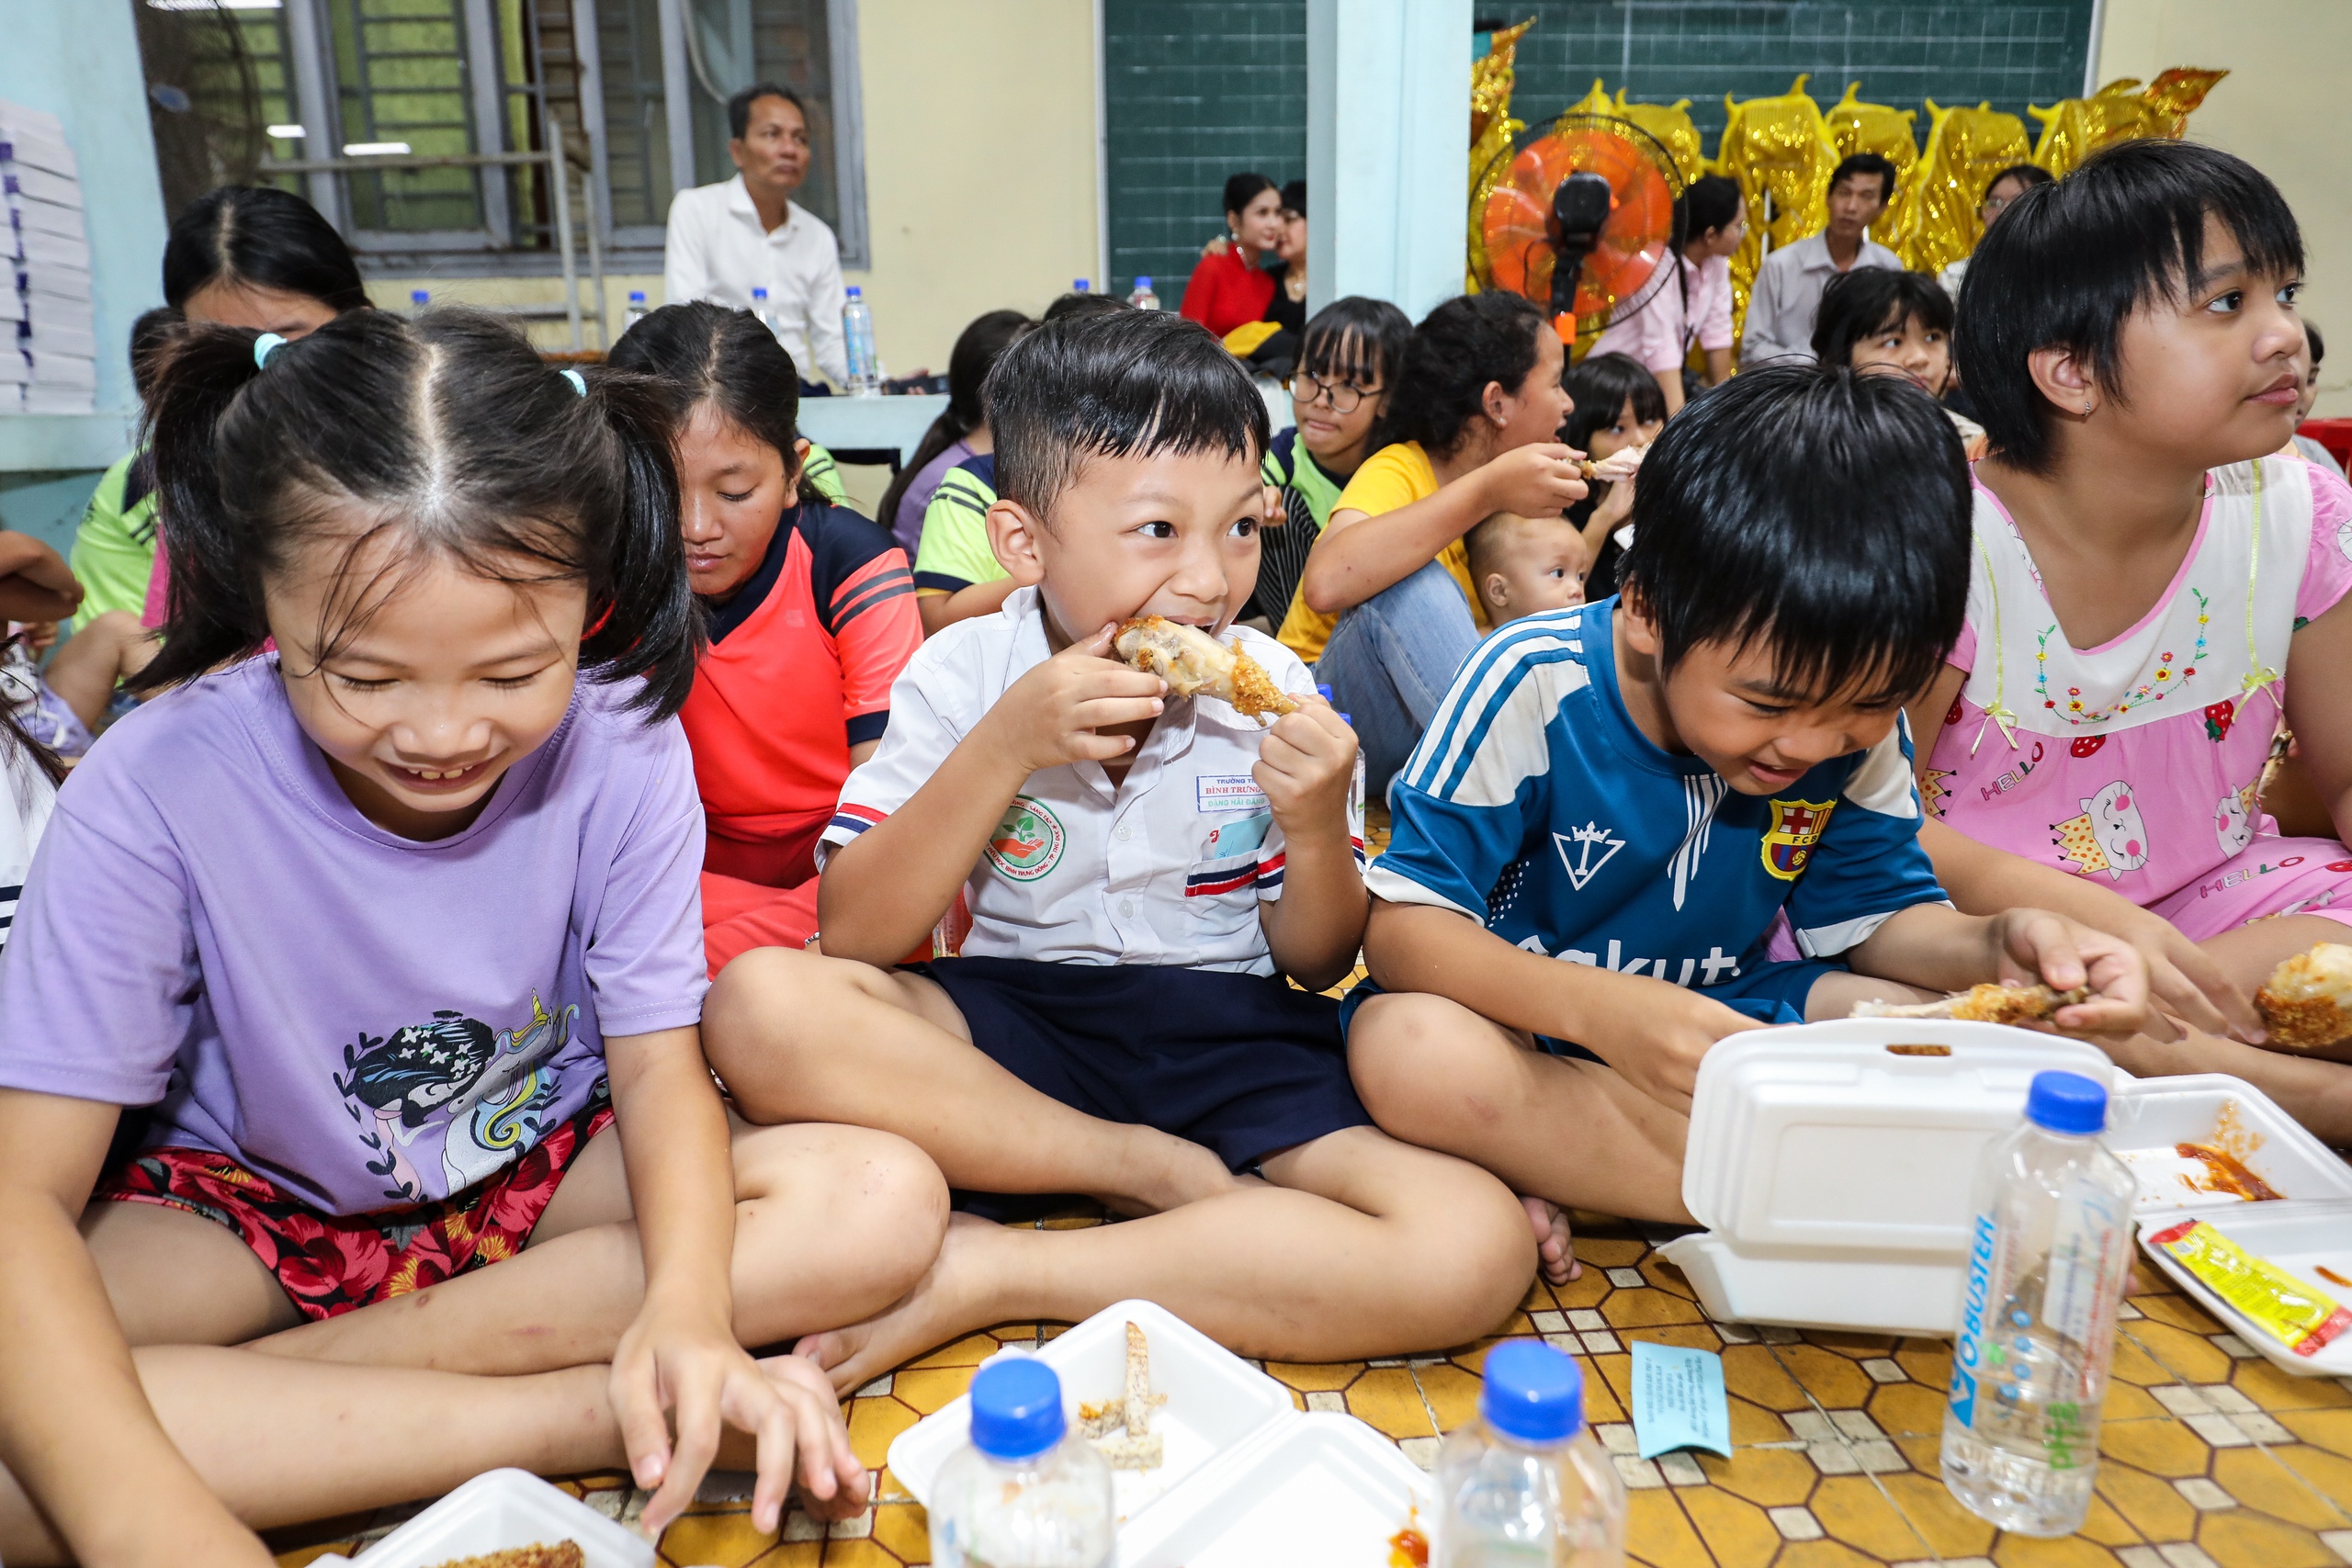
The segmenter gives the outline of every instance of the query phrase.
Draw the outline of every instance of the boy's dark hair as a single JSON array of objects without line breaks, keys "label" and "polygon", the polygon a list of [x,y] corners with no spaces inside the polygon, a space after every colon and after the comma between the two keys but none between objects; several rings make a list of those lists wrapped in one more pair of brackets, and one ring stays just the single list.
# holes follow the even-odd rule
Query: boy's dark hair
[{"label": "boy's dark hair", "polygon": [[181,310],[165,305],[143,311],[133,322],[129,339],[129,360],[136,394],[142,403],[150,397],[163,351],[185,323]]},{"label": "boy's dark hair", "polygon": [[[593,681],[646,680],[633,703],[659,718],[674,713],[688,694],[702,646],[702,623],[684,573],[668,415],[660,389],[644,378],[599,367],[584,370],[584,397],[505,320],[464,309],[439,309],[413,320],[377,310],[352,311],[271,352],[266,369],[255,367],[255,333],[220,326],[189,327],[166,355],[141,434],[153,448],[171,581],[163,649],[131,684],[142,692],[167,687],[260,651],[269,636],[263,589],[301,547],[315,540],[340,556],[340,577],[315,630],[320,658],[332,657],[381,608],[414,558],[434,551],[492,580],[520,584],[584,578],[589,600],[580,664]],[[372,538],[392,534],[404,560],[361,578],[352,563]],[[356,536],[335,537],[339,513],[369,518]]]},{"label": "boy's dark hair", "polygon": [[1621,570],[1621,592],[1657,626],[1668,671],[1700,643],[1770,644],[1779,680],[1792,691],[1825,695],[1860,687],[1866,694],[1906,700],[1928,686],[1962,628],[1969,572],[1972,505],[1968,468],[1954,427],[1938,403],[1906,380],[1811,365],[1781,365],[1742,373],[1668,422],[1645,461],[1631,516],[1635,534]]},{"label": "boy's dark hair", "polygon": [[1393,386],[1413,332],[1409,318],[1393,302],[1353,295],[1331,301],[1306,321],[1296,368],[1317,377]]},{"label": "boy's dark hair", "polygon": [[2005,180],[2016,180],[2021,186],[2020,195],[2040,186],[2053,183],[2055,177],[2047,170],[2036,164],[2026,163],[2011,165],[2002,170],[1986,182],[1981,200],[1989,197],[1993,189]]},{"label": "boy's dark hair", "polygon": [[805,99],[797,91],[770,80],[752,85],[731,96],[726,104],[731,139],[741,141],[747,135],[752,106],[762,97],[776,97],[792,104],[801,114],[806,128],[811,125]]},{"label": "boy's dark hair", "polygon": [[[607,362],[616,369],[643,374],[665,403],[670,425],[682,432],[696,407],[708,402],[727,423],[777,451],[788,473],[798,468],[797,418],[799,382],[795,365],[770,330],[748,310],[729,309],[707,300],[661,307],[632,326],[612,348]],[[802,473],[797,476],[797,502],[822,507],[829,503]]]},{"label": "boy's dark hair", "polygon": [[1252,171],[1235,174],[1227,178],[1223,187],[1224,206],[1222,210],[1227,213],[1237,213],[1245,209],[1255,197],[1263,191],[1276,188],[1274,182],[1265,175]]},{"label": "boy's dark hair", "polygon": [[1679,231],[1681,244],[1687,244],[1734,222],[1745,200],[1737,182],[1726,176],[1710,175],[1693,181],[1677,203],[1681,209]]},{"label": "boy's dark hair", "polygon": [[1201,325],[1170,312],[1123,310],[1047,323],[1007,348],[986,380],[985,398],[995,453],[997,491],[1050,526],[1054,505],[1088,458],[1217,453],[1259,463],[1271,440],[1266,405],[1244,366]]},{"label": "boy's dark hair", "polygon": [[1630,355],[1620,353],[1591,354],[1564,373],[1563,384],[1575,404],[1562,427],[1560,440],[1582,451],[1594,433],[1612,423],[1629,400],[1638,423],[1663,422],[1668,418],[1663,391],[1654,373]]},{"label": "boy's dark hair", "polygon": [[2303,325],[2310,358],[2315,374],[2324,355],[2324,340],[2320,330],[2315,323],[2304,320]]},{"label": "boy's dark hair", "polygon": [[2253,275],[2281,279],[2301,275],[2304,263],[2302,237],[2293,214],[2271,181],[2242,158],[2199,143],[2147,139],[2120,143],[2096,153],[2065,179],[2030,190],[1989,226],[1964,275],[1959,306],[1958,364],[1994,456],[2025,472],[2046,473],[2055,460],[2048,435],[2046,401],[2033,382],[2029,356],[2039,348],[2063,347],[2086,362],[2100,391],[2120,402],[2120,340],[2127,318],[2143,307],[2182,301],[2201,282],[2207,220],[2217,219],[2231,234]]},{"label": "boy's dark hair", "polygon": [[952,348],[948,365],[949,403],[928,429],[914,452],[888,487],[878,508],[878,519],[886,528],[893,527],[900,502],[923,468],[956,442],[969,434],[985,418],[982,390],[986,377],[1004,350],[1038,324],[1018,310],[1000,310],[985,313],[967,324]]},{"label": "boy's dark hair", "polygon": [[1041,323],[1048,324],[1074,318],[1117,312],[1129,309],[1125,301],[1112,295],[1072,290],[1058,296],[1047,306],[1041,318]]},{"label": "boy's dark hair", "polygon": [[1516,392],[1538,361],[1536,333],[1552,330],[1534,303],[1513,292],[1489,291],[1450,299],[1434,307],[1412,333],[1383,417],[1373,435],[1373,447],[1413,440],[1434,455],[1458,448],[1468,423],[1481,415],[1485,388],[1492,382]]},{"label": "boy's dark hair", "polygon": [[192,201],[172,223],[163,261],[163,290],[167,305],[183,310],[191,297],[215,282],[241,283],[309,297],[341,313],[371,304],[349,247],[330,223],[303,198],[275,187],[221,186]]},{"label": "boy's dark hair", "polygon": [[1936,278],[1925,273],[1874,267],[1858,267],[1832,277],[1825,288],[1816,313],[1811,345],[1819,363],[1828,366],[1848,366],[1856,344],[1883,330],[1898,330],[1914,316],[1928,329],[1951,333],[1955,320],[1952,299]]},{"label": "boy's dark hair", "polygon": [[1896,167],[1892,161],[1880,153],[1865,152],[1851,154],[1842,159],[1833,171],[1828,188],[1834,190],[1837,186],[1852,176],[1875,175],[1882,177],[1881,200],[1891,202],[1895,192],[1899,176]]}]

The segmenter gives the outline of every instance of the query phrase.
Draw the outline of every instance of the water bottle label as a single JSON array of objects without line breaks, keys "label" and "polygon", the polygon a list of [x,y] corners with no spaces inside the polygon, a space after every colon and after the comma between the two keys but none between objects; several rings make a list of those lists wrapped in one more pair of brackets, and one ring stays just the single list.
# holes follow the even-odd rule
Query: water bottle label
[{"label": "water bottle label", "polygon": [[2106,1282],[2114,1272],[2115,1254],[2125,1223],[2112,1196],[2077,1182],[2060,1202],[2053,1234],[2041,1314],[2042,1324],[2064,1339],[2087,1347],[2098,1329]]},{"label": "water bottle label", "polygon": [[1997,1229],[1994,1214],[1986,1212],[1974,1217],[1967,1280],[1959,1335],[1955,1341],[1950,1397],[1951,1416],[1964,1427],[1973,1427],[1976,1376],[1980,1364],[1992,1265],[1995,1258]]}]

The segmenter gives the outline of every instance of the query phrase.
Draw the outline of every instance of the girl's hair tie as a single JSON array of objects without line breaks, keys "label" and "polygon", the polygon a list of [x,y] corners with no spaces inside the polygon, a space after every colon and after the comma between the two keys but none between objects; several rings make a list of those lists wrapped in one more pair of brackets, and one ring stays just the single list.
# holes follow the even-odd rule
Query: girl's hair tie
[{"label": "girl's hair tie", "polygon": [[573,368],[565,368],[560,372],[560,377],[569,382],[578,397],[585,398],[587,392],[584,378],[581,372]]},{"label": "girl's hair tie", "polygon": [[265,332],[256,338],[254,344],[254,360],[257,370],[266,369],[269,360],[276,351],[283,347],[289,340],[278,333]]}]

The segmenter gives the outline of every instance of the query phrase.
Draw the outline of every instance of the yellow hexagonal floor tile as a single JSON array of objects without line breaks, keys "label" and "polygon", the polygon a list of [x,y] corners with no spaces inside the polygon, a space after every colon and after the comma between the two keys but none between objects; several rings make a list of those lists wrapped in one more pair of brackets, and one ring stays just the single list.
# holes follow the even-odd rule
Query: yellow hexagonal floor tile
[{"label": "yellow hexagonal floor tile", "polygon": [[1932,1554],[1922,1533],[1899,1510],[1868,1475],[1826,1476],[1815,1488],[1809,1506],[1815,1517],[1834,1539],[1883,1562],[1905,1561]]},{"label": "yellow hexagonal floor tile", "polygon": [[1760,1506],[1712,1486],[1681,1490],[1679,1498],[1717,1568],[1765,1568],[1781,1549],[1783,1540]]},{"label": "yellow hexagonal floor tile", "polygon": [[1718,1564],[1679,1505],[1674,1494],[1660,1489],[1634,1492],[1628,1499],[1626,1548],[1629,1559],[1648,1568],[1718,1568]]},{"label": "yellow hexagonal floor tile", "polygon": [[722,1513],[689,1514],[674,1521],[663,1534],[660,1544],[662,1555],[675,1564],[711,1565],[715,1568],[745,1568],[777,1545],[778,1536],[754,1529],[748,1507]]},{"label": "yellow hexagonal floor tile", "polygon": [[1735,1448],[1734,1458],[1727,1461],[1713,1454],[1700,1453],[1694,1456],[1712,1484],[1766,1508],[1804,1504],[1821,1476],[1804,1452],[1785,1449]]},{"label": "yellow hexagonal floor tile", "polygon": [[1345,1391],[1348,1412],[1395,1439],[1439,1435],[1410,1369],[1403,1367],[1371,1367]]},{"label": "yellow hexagonal floor tile", "polygon": [[2128,1521],[2144,1539],[2155,1541],[2178,1541],[2192,1539],[2197,1517],[2196,1509],[2170,1482],[2109,1458],[2103,1459],[2095,1482],[2097,1495]]},{"label": "yellow hexagonal floor tile", "polygon": [[2203,1515],[2196,1540],[2222,1568],[2335,1568],[2336,1555],[2311,1530],[2252,1509],[2235,1508]]},{"label": "yellow hexagonal floor tile", "polygon": [[[2261,1449],[2238,1448],[2214,1450],[2211,1478],[2241,1505],[2314,1530],[2343,1528],[2347,1522],[2343,1508],[2314,1487],[2310,1477]],[[2351,1505],[2352,1495],[2337,1494]]]}]

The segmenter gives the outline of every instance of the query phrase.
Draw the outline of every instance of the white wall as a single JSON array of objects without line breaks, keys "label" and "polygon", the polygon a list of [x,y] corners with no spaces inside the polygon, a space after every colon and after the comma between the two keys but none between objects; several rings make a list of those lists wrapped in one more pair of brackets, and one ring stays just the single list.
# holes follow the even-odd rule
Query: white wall
[{"label": "white wall", "polygon": [[2301,222],[2309,259],[2302,312],[2328,334],[2330,353],[2323,369],[2319,416],[2352,416],[2352,120],[2345,114],[2346,73],[2352,71],[2352,0],[2108,0],[2098,66],[2100,83],[2127,75],[2151,80],[2163,68],[2187,64],[2231,71],[2189,120],[2189,137],[2234,152],[2258,166],[2278,185]]}]

